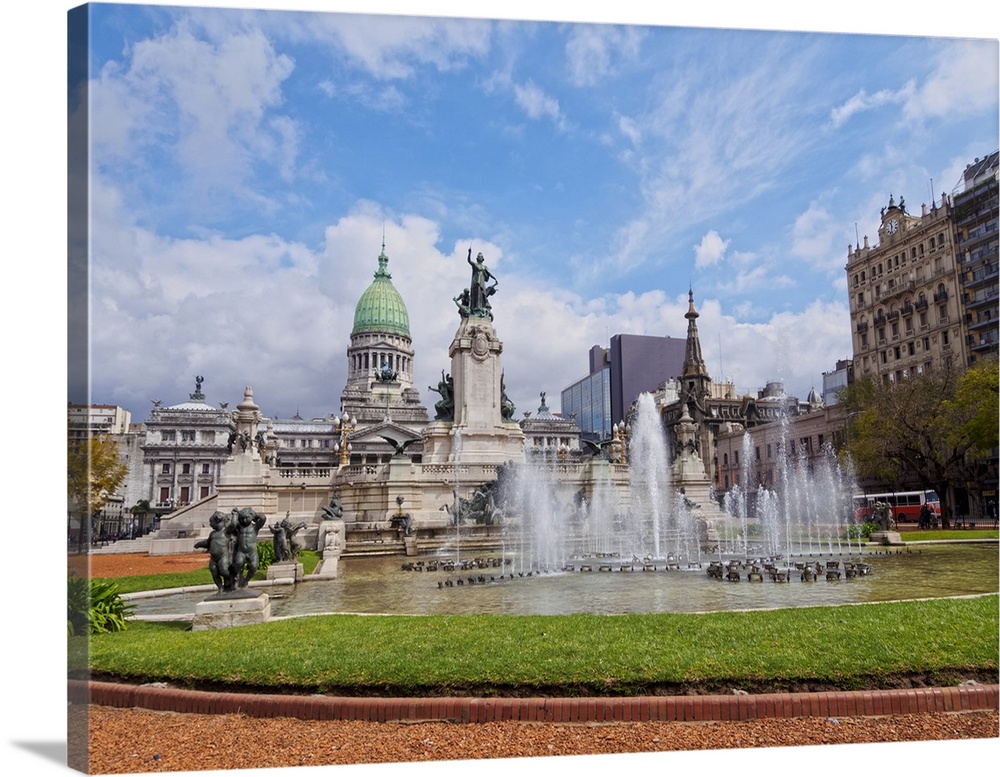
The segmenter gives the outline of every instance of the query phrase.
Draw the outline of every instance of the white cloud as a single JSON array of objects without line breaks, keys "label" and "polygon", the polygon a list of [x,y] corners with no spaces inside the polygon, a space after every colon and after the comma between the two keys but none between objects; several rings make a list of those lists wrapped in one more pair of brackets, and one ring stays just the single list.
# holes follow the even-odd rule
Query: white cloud
[{"label": "white cloud", "polygon": [[816,203],[812,203],[808,209],[796,218],[792,232],[792,255],[806,260],[812,267],[830,273],[842,272],[846,244],[843,237],[846,231],[843,223],[832,215],[827,209]]},{"label": "white cloud", "polygon": [[538,119],[549,118],[561,129],[565,123],[565,119],[560,109],[558,100],[548,95],[531,80],[523,84],[513,84],[513,91],[516,102],[531,119]]},{"label": "white cloud", "polygon": [[[258,164],[275,165],[285,178],[291,177],[297,153],[298,131],[292,119],[275,113],[282,103],[282,86],[295,66],[288,56],[277,53],[263,34],[256,30],[246,30],[214,40],[196,36],[194,25],[181,23],[165,34],[133,44],[123,63],[108,63],[90,85],[94,164],[125,171],[128,177],[146,177],[150,169],[143,159],[147,153],[166,154],[192,184],[191,190],[203,192],[242,190]],[[256,197],[245,190],[243,196]]]},{"label": "white cloud", "polygon": [[714,265],[720,262],[724,257],[731,240],[723,240],[716,230],[710,230],[703,237],[700,243],[694,247],[695,251],[695,266],[700,269]]},{"label": "white cloud", "polygon": [[566,54],[572,83],[578,86],[587,86],[597,84],[615,71],[615,60],[620,57],[629,60],[634,59],[638,55],[641,42],[645,36],[643,29],[636,27],[623,27],[603,25],[575,25],[570,28],[566,46]]},{"label": "white cloud", "polygon": [[813,386],[822,389],[822,372],[834,369],[836,359],[850,357],[849,311],[846,304],[813,301],[800,310],[777,313],[761,323],[750,323],[722,313],[719,304],[710,299],[700,307],[698,324],[703,354],[710,373],[715,377],[722,375],[732,380],[740,393],[754,392],[771,380],[782,380],[787,394],[804,398]]},{"label": "white cloud", "polygon": [[968,40],[959,45],[941,46],[933,69],[925,78],[909,80],[899,89],[884,89],[870,94],[863,89],[831,111],[831,119],[836,129],[860,113],[892,105],[902,105],[901,121],[912,123],[934,118],[951,117],[977,114],[997,105],[998,73],[997,48],[995,42]]},{"label": "white cloud", "polygon": [[908,94],[913,91],[912,81],[908,86],[901,90],[882,90],[870,95],[863,89],[849,99],[843,104],[831,110],[831,117],[834,127],[840,127],[857,114],[878,108],[888,104],[905,102]]},{"label": "white cloud", "polygon": [[429,65],[443,72],[462,67],[471,59],[482,56],[489,50],[493,23],[468,19],[425,18],[410,16],[334,14],[321,14],[298,17],[291,15],[282,19],[284,34],[294,37],[324,41],[347,56],[350,61],[377,79],[404,79],[412,77],[420,67]]},{"label": "white cloud", "polygon": [[996,41],[980,41],[968,40],[961,45],[942,48],[935,70],[908,95],[903,118],[908,121],[921,121],[926,119],[974,114],[995,107],[998,97],[998,52]]}]

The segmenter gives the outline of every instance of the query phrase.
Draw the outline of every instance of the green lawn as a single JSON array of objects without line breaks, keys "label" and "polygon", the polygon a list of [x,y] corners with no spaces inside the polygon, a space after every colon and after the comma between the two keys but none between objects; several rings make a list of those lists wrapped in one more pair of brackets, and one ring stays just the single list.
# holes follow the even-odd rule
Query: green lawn
[{"label": "green lawn", "polygon": [[918,530],[901,532],[901,538],[904,542],[925,541],[956,540],[997,540],[1000,536],[1000,531],[985,529],[955,529],[953,530]]},{"label": "green lawn", "polygon": [[[997,594],[970,599],[923,601],[770,611],[697,614],[530,616],[325,616],[273,621],[258,626],[193,632],[178,624],[132,623],[126,632],[90,637],[89,666],[97,676],[202,687],[220,683],[245,689],[370,694],[629,694],[662,691],[704,690],[890,687],[899,676],[918,676],[927,682],[950,684],[970,677],[997,682],[1000,623]],[[70,639],[71,662],[87,648],[83,638]]]}]

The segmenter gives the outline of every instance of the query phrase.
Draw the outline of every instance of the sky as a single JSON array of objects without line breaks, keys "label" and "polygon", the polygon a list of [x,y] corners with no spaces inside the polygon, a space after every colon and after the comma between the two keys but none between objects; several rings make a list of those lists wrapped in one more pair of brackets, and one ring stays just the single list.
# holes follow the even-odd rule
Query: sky
[{"label": "sky", "polygon": [[156,398],[168,405],[186,401],[199,374],[209,403],[238,402],[248,384],[266,416],[326,416],[338,412],[355,303],[371,281],[384,240],[393,281],[408,307],[415,358],[415,385],[428,407],[460,318],[452,300],[469,282],[467,251],[482,252],[500,287],[492,299],[508,393],[520,412],[536,410],[542,390],[556,411],[561,390],[588,373],[588,351],[617,333],[685,337],[688,291],[693,290],[704,357],[710,373],[752,393],[774,379],[802,399],[851,349],[845,273],[848,245],[876,233],[880,210],[893,195],[915,210],[954,191],[966,165],[998,148],[996,39],[718,29],[652,24],[585,23],[101,4],[92,7],[87,99],[70,94],[71,131],[89,124],[91,401],[123,405],[141,422]]},{"label": "sky", "polygon": [[[419,12],[440,16],[602,22],[602,26],[500,24],[395,26],[387,21],[363,28],[229,15],[185,22],[181,9],[152,16],[137,9],[94,32],[92,95],[116,110],[93,125],[93,401],[120,403],[143,421],[154,397],[170,404],[185,400],[200,373],[209,402],[235,401],[253,384],[263,410],[280,416],[337,412],[353,306],[374,272],[384,229],[391,271],[409,309],[422,387],[442,369],[457,319],[451,300],[468,282],[463,258],[470,245],[482,252],[502,283],[494,301],[508,387],[520,411],[534,408],[543,389],[553,407],[560,388],[586,374],[588,348],[619,332],[683,336],[687,289],[694,289],[708,369],[751,391],[779,372],[799,395],[850,351],[842,268],[855,234],[875,234],[879,210],[892,193],[914,206],[953,189],[965,164],[997,148],[997,21],[978,0],[926,3],[751,4],[727,0],[657,10],[648,0],[563,4],[547,0],[420,1]],[[64,590],[60,575],[45,574],[47,542],[61,552],[64,523],[58,463],[66,392],[67,183],[66,1],[34,0],[0,28],[7,121],[3,123],[7,281],[3,288],[5,444],[1,448],[6,520],[33,527],[0,568],[11,591],[5,611],[18,636],[8,646],[7,693],[17,704],[5,720],[4,762],[30,775],[65,774]],[[957,763],[996,760],[1000,739],[837,747],[839,760],[938,775]],[[614,756],[612,768],[710,770],[733,762],[722,752]],[[261,0],[257,7],[400,13],[399,0]],[[468,774],[465,761],[405,765],[311,768],[313,774]],[[803,754],[776,749],[739,751],[739,766],[755,773]],[[543,773],[550,760],[477,762],[477,774]],[[719,27],[848,33],[821,35],[710,32]],[[622,28],[619,23],[699,28],[693,31]],[[276,770],[244,769],[240,775],[276,775]]]}]

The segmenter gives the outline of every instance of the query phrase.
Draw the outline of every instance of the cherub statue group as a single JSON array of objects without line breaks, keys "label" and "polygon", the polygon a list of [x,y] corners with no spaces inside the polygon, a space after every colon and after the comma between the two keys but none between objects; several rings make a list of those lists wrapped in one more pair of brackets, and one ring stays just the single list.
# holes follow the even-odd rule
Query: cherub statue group
[{"label": "cherub statue group", "polygon": [[209,569],[219,593],[245,588],[259,568],[259,556],[257,548],[257,534],[266,522],[266,517],[250,508],[234,509],[228,515],[220,511],[214,512],[208,521],[212,530],[207,538],[194,544],[194,548],[206,548],[210,554]]},{"label": "cherub statue group", "polygon": [[292,561],[297,555],[301,547],[295,540],[293,535],[306,526],[304,521],[295,526],[290,523],[288,511],[285,518],[269,527],[273,534],[273,542],[276,559],[280,562]]}]

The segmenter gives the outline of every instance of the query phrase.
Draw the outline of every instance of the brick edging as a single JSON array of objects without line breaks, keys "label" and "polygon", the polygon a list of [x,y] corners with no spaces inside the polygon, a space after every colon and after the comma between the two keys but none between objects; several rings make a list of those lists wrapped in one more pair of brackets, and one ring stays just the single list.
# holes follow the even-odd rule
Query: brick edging
[{"label": "brick edging", "polygon": [[291,717],[308,720],[356,720],[374,722],[401,721],[440,721],[456,723],[483,723],[497,721],[526,721],[559,723],[669,721],[682,722],[733,721],[769,718],[878,716],[882,715],[1000,709],[1000,684],[910,689],[731,695],[548,698],[492,698],[458,697],[405,698],[302,696],[270,694],[221,693],[93,681],[68,680],[69,703],[201,714],[242,714],[254,717]]}]

